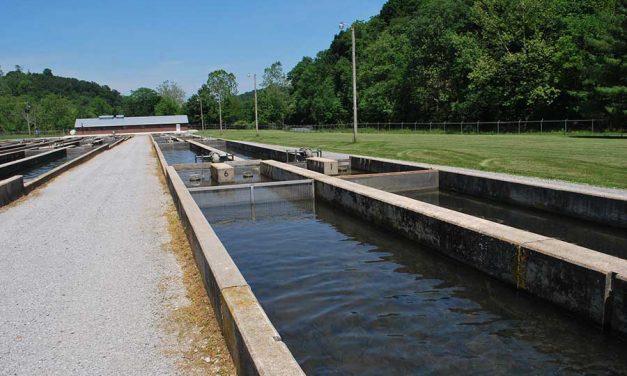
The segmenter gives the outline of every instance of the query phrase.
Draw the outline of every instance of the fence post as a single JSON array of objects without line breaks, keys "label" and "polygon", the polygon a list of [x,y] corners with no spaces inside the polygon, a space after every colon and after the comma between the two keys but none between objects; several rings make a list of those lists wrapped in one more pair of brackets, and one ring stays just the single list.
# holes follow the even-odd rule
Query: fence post
[{"label": "fence post", "polygon": [[499,130],[500,126],[500,120],[498,120],[497,123],[497,134],[499,134],[500,128]]},{"label": "fence post", "polygon": [[388,131],[390,131],[390,121],[388,121]]},{"label": "fence post", "polygon": [[404,122],[401,122],[401,130],[405,129],[404,128]]},{"label": "fence post", "polygon": [[463,134],[463,121],[464,123],[463,119],[460,124],[460,134]]},{"label": "fence post", "polygon": [[476,131],[477,134],[479,134],[479,120],[477,120]]},{"label": "fence post", "polygon": [[377,122],[377,130],[380,131],[380,122]]},{"label": "fence post", "polygon": [[446,119],[444,122],[444,133],[446,133]]},{"label": "fence post", "polygon": [[430,121],[429,126],[429,132],[431,132],[432,128],[432,121]]},{"label": "fence post", "polygon": [[564,135],[568,134],[567,133],[567,123],[568,119],[565,119],[564,124]]},{"label": "fence post", "polygon": [[520,134],[521,130],[521,119],[519,119],[518,124],[518,134]]},{"label": "fence post", "polygon": [[417,122],[415,122],[414,125],[414,131],[418,130],[417,129]]},{"label": "fence post", "polygon": [[593,135],[594,131],[594,119],[591,120],[592,128],[591,126],[592,133]]},{"label": "fence post", "polygon": [[540,124],[540,132],[542,135],[543,129],[543,119],[542,117]]}]

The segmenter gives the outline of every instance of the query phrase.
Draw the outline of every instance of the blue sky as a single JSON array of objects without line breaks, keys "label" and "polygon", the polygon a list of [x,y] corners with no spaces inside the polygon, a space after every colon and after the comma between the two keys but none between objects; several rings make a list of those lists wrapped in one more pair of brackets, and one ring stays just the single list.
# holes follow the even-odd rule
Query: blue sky
[{"label": "blue sky", "polygon": [[154,0],[3,0],[0,6],[0,65],[4,71],[8,71],[18,64],[34,73],[50,67],[55,75],[74,77],[105,84],[125,94],[140,86],[155,87],[164,80],[179,82],[189,96],[195,92],[205,80],[210,71],[221,68],[236,74],[241,92],[251,90],[252,84],[246,73],[256,73],[261,76],[265,67],[278,60],[282,62],[287,73],[303,56],[314,56],[319,50],[327,48],[338,29],[339,21],[367,20],[379,12],[386,0],[250,0],[246,1],[184,0],[176,1]]}]

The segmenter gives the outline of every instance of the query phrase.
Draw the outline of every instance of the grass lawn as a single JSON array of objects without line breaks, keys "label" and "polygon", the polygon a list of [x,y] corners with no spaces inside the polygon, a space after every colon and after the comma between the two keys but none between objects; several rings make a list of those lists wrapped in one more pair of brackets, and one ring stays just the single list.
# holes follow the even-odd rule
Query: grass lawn
[{"label": "grass lawn", "polygon": [[468,135],[382,132],[361,134],[357,144],[352,144],[352,134],[339,132],[315,132],[305,133],[270,130],[262,130],[257,138],[253,130],[226,130],[222,136],[216,131],[204,131],[203,135],[238,140],[253,141],[297,147],[309,147],[332,151],[373,156],[507,173],[553,179],[558,179],[608,187],[627,188],[627,139],[572,138],[559,135]]}]

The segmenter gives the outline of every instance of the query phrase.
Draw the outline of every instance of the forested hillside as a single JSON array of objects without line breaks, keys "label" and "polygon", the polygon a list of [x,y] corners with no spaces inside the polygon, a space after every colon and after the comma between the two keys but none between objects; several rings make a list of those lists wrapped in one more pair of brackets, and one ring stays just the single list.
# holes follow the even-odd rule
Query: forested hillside
[{"label": "forested hillside", "polygon": [[[625,60],[627,24],[626,0],[389,0],[379,15],[367,22],[354,25],[356,29],[360,121],[379,121],[508,120],[532,118],[611,118],[616,122],[625,120],[627,99],[627,64]],[[322,51],[313,59],[305,58],[289,73],[293,110],[289,115],[290,122],[321,123],[351,120],[350,32],[345,32],[335,38],[328,50]]]},{"label": "forested hillside", "polygon": [[[469,121],[485,121],[529,119],[608,119],[616,127],[625,127],[627,99],[627,63],[624,58],[627,47],[627,0],[389,0],[380,13],[368,21],[355,23],[357,47],[358,105],[360,122]],[[352,115],[351,64],[350,31],[344,31],[334,38],[329,49],[319,52],[314,58],[305,57],[286,76],[282,76],[282,67],[279,62],[266,69],[259,96],[260,123],[308,124],[350,123]],[[233,94],[225,97],[223,110],[226,122],[251,124],[252,120],[252,99],[237,97]],[[206,92],[208,122],[217,123],[216,98]],[[197,103],[188,102],[187,110],[192,119],[200,121]]]},{"label": "forested hillside", "polygon": [[0,132],[26,132],[30,124],[31,130],[36,127],[43,131],[56,130],[64,130],[73,128],[75,118],[94,117],[102,115],[123,114],[130,116],[173,114],[181,113],[185,94],[176,84],[166,81],[155,90],[148,88],[139,88],[127,96],[123,96],[117,91],[95,83],[76,79],[55,76],[49,68],[40,73],[23,72],[21,67],[17,66],[15,70],[5,73],[0,70]]},{"label": "forested hillside", "polygon": [[[389,0],[378,15],[365,22],[354,23],[357,45],[358,105],[360,122],[469,121],[501,121],[525,119],[608,119],[614,128],[624,128],[627,118],[627,0]],[[238,95],[236,76],[222,69],[210,73],[198,91],[185,101],[185,94],[177,84],[166,81],[156,89],[139,88],[126,97],[106,86],[70,78],[56,77],[48,68],[42,73],[25,73],[17,66],[13,71],[0,75],[0,131],[24,131],[29,123],[43,130],[71,128],[75,118],[112,114],[123,114],[129,116],[187,113],[192,123],[201,124],[201,103],[207,124],[218,124],[221,112],[223,123],[252,125],[254,121],[252,92]],[[352,118],[351,38],[349,29],[336,35],[329,48],[312,57],[305,57],[288,73],[277,60],[258,77],[259,120],[260,124],[311,124],[350,123]]]}]

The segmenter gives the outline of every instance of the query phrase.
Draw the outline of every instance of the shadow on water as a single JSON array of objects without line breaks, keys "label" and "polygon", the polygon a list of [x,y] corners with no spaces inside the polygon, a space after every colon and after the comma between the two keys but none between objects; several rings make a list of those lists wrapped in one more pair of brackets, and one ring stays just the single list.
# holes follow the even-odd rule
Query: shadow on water
[{"label": "shadow on water", "polygon": [[30,180],[34,179],[43,174],[67,162],[71,159],[65,156],[63,156],[58,158],[44,163],[30,168],[20,173],[23,177],[24,180]]},{"label": "shadow on water", "polygon": [[228,208],[212,207],[203,211],[247,280],[282,337],[307,374],[422,374],[426,373],[527,374],[620,373],[627,371],[627,345],[618,341],[548,305],[454,261],[357,218],[318,202],[282,202],[273,206],[255,205],[255,217],[249,205]]}]

